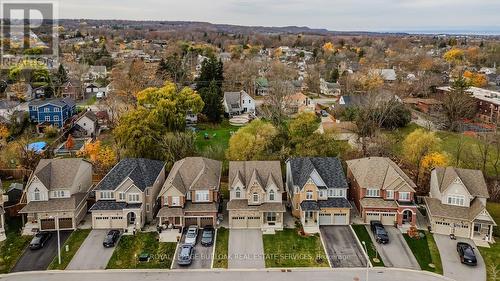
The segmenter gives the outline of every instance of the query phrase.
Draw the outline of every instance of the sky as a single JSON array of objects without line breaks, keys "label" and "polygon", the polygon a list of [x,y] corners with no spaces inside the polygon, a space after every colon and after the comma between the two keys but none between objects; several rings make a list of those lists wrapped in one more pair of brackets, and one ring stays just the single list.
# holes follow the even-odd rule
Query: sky
[{"label": "sky", "polygon": [[442,31],[463,31],[491,33],[500,34],[500,0],[300,0],[155,0],[59,0],[59,10],[60,18],[71,19],[89,18],[94,19],[169,20],[194,21],[200,21],[223,24],[229,24],[253,26],[307,26],[313,28],[325,28],[330,30],[347,31],[405,31],[409,32]]}]

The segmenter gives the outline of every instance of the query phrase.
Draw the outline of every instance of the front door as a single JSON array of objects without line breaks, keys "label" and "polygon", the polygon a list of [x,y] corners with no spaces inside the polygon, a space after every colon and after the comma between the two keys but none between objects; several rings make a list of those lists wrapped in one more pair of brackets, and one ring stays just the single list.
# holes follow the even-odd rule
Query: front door
[{"label": "front door", "polygon": [[412,219],[412,212],[409,210],[405,210],[403,213],[403,223],[411,223]]},{"label": "front door", "polygon": [[136,221],[136,216],[134,212],[130,212],[130,214],[129,212],[127,216],[128,224],[130,225],[134,225]]}]

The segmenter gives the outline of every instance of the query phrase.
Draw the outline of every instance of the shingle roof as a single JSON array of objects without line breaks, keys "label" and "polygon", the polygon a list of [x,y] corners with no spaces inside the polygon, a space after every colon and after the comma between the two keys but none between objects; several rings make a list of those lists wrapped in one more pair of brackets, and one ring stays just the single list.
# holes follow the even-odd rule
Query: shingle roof
[{"label": "shingle roof", "polygon": [[309,179],[315,169],[321,178],[328,188],[348,188],[348,186],[343,170],[340,159],[335,157],[319,157],[313,158],[308,157],[304,158],[293,158],[289,160],[292,174],[293,184],[302,188]]},{"label": "shingle roof", "polygon": [[244,199],[234,199],[236,200],[231,200],[227,203],[227,207],[226,209],[230,211],[233,210],[246,210],[250,211],[271,212],[284,212],[286,211],[285,207],[281,202],[279,203],[265,203],[258,205],[248,205],[248,200]]},{"label": "shingle roof", "polygon": [[369,157],[367,158],[356,159],[347,161],[348,168],[352,173],[361,188],[378,188],[384,190],[402,190],[411,192],[415,192],[416,185],[393,161],[388,158],[382,157]]},{"label": "shingle roof", "polygon": [[318,200],[318,204],[320,208],[352,208],[351,204],[349,202],[346,198],[329,198],[326,200]]},{"label": "shingle roof", "polygon": [[470,207],[465,207],[443,204],[442,204],[440,200],[435,198],[425,197],[424,199],[426,204],[429,211],[429,215],[431,216],[456,219],[469,221],[470,222],[474,220],[485,208],[479,199],[475,199],[471,202]]},{"label": "shingle roof", "polygon": [[78,120],[82,119],[83,117],[87,117],[89,119],[94,122],[97,122],[98,119],[96,114],[92,111],[86,111]]},{"label": "shingle roof", "polygon": [[60,99],[53,99],[39,100],[33,101],[28,104],[31,106],[42,106],[48,104],[52,104],[57,106],[62,107],[66,105],[70,107],[76,106],[75,105],[75,103],[71,98],[67,97],[66,98]]},{"label": "shingle roof", "polygon": [[303,211],[319,211],[320,209],[320,207],[317,201],[309,201],[305,200],[300,203],[300,206]]},{"label": "shingle roof", "polygon": [[[61,159],[41,159],[38,164],[34,172],[34,174],[44,185],[48,190],[61,189],[67,189],[72,187],[75,183],[76,177],[81,170],[84,169],[92,168],[91,164],[86,160],[78,158],[65,158]],[[79,186],[79,192],[87,192],[90,186]]]},{"label": "shingle roof", "polygon": [[137,209],[141,208],[142,203],[139,203],[129,204],[125,202],[117,202],[113,200],[98,200],[90,209],[90,211],[94,211],[99,210],[99,211],[114,210],[133,209]]},{"label": "shingle roof", "polygon": [[480,197],[489,198],[489,195],[486,183],[484,179],[483,173],[479,170],[464,169],[451,167],[438,167],[435,169],[438,180],[439,187],[440,191],[444,191],[446,189],[458,178],[462,181],[469,192],[474,197],[478,196]]},{"label": "shingle roof", "polygon": [[75,211],[76,209],[86,197],[87,193],[77,193],[68,198],[51,199],[47,201],[31,201],[18,212],[20,213],[29,213],[40,212]]},{"label": "shingle roof", "polygon": [[152,186],[164,167],[164,162],[160,161],[141,158],[127,158],[120,161],[99,183],[96,188],[98,190],[114,190],[127,178],[131,179],[137,187],[143,191],[148,187]]},{"label": "shingle roof", "polygon": [[250,186],[252,177],[256,178],[258,182],[264,190],[272,183],[276,185],[279,191],[283,191],[283,182],[281,169],[281,165],[279,161],[231,161],[229,164],[229,187],[233,186],[234,182],[239,178],[246,187]]},{"label": "shingle roof", "polygon": [[239,92],[225,92],[224,95],[224,99],[230,110],[237,110],[241,108],[241,93]]}]

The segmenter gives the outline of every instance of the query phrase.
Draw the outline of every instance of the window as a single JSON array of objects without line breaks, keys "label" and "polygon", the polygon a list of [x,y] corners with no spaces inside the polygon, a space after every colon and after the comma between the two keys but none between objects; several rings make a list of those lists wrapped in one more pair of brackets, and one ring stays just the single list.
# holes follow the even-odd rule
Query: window
[{"label": "window", "polygon": [[254,203],[258,203],[259,201],[259,197],[258,193],[253,193],[253,201]]},{"label": "window", "polygon": [[410,199],[410,192],[399,192],[399,200],[404,201],[409,201]]},{"label": "window", "polygon": [[123,192],[119,192],[119,200],[126,200],[125,193]]},{"label": "window", "polygon": [[313,192],[311,191],[307,191],[306,194],[306,200],[312,200],[313,198]]},{"label": "window", "polygon": [[150,189],[146,189],[146,193],[145,191],[147,197],[148,196],[150,195]]},{"label": "window", "polygon": [[63,190],[59,190],[57,191],[53,191],[52,193],[52,197],[55,198],[64,198],[65,196],[65,191]]},{"label": "window", "polygon": [[55,121],[59,121],[59,116],[55,115],[57,116],[54,116],[53,120]]},{"label": "window", "polygon": [[146,212],[150,212],[150,207],[149,203],[147,204],[146,205]]},{"label": "window", "polygon": [[449,195],[447,199],[447,203],[451,205],[464,206],[465,204],[465,197],[460,195]]},{"label": "window", "polygon": [[209,202],[209,191],[196,191],[195,198],[196,198],[196,202]]},{"label": "window", "polygon": [[366,197],[379,197],[380,195],[380,190],[378,189],[367,189],[366,192]]},{"label": "window", "polygon": [[33,193],[33,200],[36,201],[40,201],[41,197],[40,199],[40,192],[38,188],[35,188],[35,189]]},{"label": "window", "polygon": [[44,112],[50,112],[50,108],[46,107],[44,110]]},{"label": "window", "polygon": [[272,189],[269,193],[269,199],[270,201],[274,201],[275,199],[275,194],[273,190]]},{"label": "window", "polygon": [[50,116],[45,116],[45,121],[49,122],[50,120]]},{"label": "window", "polygon": [[319,190],[318,193],[319,193],[319,197],[323,197],[324,195],[324,191],[323,190]]},{"label": "window", "polygon": [[239,187],[238,187],[235,192],[235,196],[236,198],[240,198],[241,196],[241,191]]},{"label": "window", "polygon": [[54,112],[60,112],[60,108],[54,108]]},{"label": "window", "polygon": [[386,199],[394,199],[394,191],[392,190],[387,190],[386,193]]},{"label": "window", "polygon": [[114,197],[114,195],[112,191],[102,191],[100,192],[101,196],[101,199],[113,199]]},{"label": "window", "polygon": [[140,202],[140,195],[138,194],[129,194],[128,196],[129,202]]},{"label": "window", "polygon": [[174,206],[180,206],[180,197],[172,197],[172,201],[171,205]]},{"label": "window", "polygon": [[267,222],[276,222],[276,213],[274,212],[268,212],[267,215]]},{"label": "window", "polygon": [[344,189],[328,189],[328,197],[332,198],[333,197],[339,198],[340,197],[345,197],[345,193]]}]

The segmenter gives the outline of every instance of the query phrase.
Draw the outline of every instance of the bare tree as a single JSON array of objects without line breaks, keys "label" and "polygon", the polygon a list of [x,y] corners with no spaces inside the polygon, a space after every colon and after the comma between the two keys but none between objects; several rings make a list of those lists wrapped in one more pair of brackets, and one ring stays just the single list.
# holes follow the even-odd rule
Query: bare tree
[{"label": "bare tree", "polygon": [[294,89],[293,85],[289,82],[283,81],[271,81],[270,84],[270,91],[268,95],[265,100],[265,104],[261,107],[263,116],[267,119],[271,121],[275,126],[280,127],[282,126],[284,121],[286,118],[286,110],[290,104],[290,100],[288,97],[294,93]]}]

